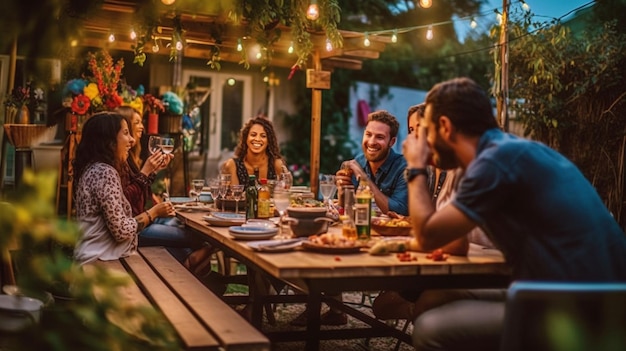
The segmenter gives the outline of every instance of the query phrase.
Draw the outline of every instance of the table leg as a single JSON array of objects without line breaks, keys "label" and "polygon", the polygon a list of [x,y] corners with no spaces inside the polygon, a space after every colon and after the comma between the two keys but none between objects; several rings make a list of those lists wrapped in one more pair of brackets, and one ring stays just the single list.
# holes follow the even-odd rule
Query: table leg
[{"label": "table leg", "polygon": [[319,350],[320,335],[321,317],[321,292],[317,290],[309,290],[307,301],[307,331],[308,337],[306,343],[305,350]]},{"label": "table leg", "polygon": [[259,291],[259,282],[257,281],[259,277],[258,273],[254,270],[252,270],[248,265],[247,272],[249,284],[249,303],[252,309],[251,318],[251,324],[259,330],[262,328],[263,310],[262,291]]}]

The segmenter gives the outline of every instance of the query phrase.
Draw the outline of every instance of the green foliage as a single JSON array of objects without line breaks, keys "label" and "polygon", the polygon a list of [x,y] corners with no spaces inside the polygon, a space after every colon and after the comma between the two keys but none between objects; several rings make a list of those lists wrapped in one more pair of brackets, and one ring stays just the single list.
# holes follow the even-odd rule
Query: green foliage
[{"label": "green foliage", "polygon": [[[16,278],[18,285],[27,295],[39,298],[46,302],[41,323],[25,330],[18,336],[16,350],[138,350],[152,349],[161,350],[180,350],[179,342],[170,324],[150,305],[132,305],[121,296],[118,289],[129,283],[127,276],[120,276],[96,266],[82,267],[75,264],[72,259],[73,248],[79,235],[79,229],[76,223],[58,218],[55,213],[54,200],[56,185],[56,176],[54,172],[36,175],[26,170],[20,189],[7,195],[0,204],[0,227],[3,233],[0,237],[0,246],[4,247],[12,242],[16,243],[19,250],[13,254],[16,267]],[[54,301],[45,301],[50,294],[54,297]]]},{"label": "green foliage", "polygon": [[626,87],[623,83],[626,72],[626,36],[623,28],[617,27],[613,21],[597,23],[578,33],[573,33],[565,26],[556,22],[537,30],[543,24],[533,22],[530,15],[511,25],[509,64],[510,96],[514,113],[525,128],[525,135],[543,142],[567,156],[577,165],[596,188],[608,207],[624,227],[623,202],[624,153],[626,121],[623,117],[626,113]]}]

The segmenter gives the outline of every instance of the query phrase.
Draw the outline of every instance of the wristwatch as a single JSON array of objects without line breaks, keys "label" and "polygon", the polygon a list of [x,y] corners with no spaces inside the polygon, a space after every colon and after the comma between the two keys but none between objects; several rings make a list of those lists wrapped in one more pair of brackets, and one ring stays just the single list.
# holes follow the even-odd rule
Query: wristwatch
[{"label": "wristwatch", "polygon": [[410,182],[419,175],[423,175],[428,176],[428,172],[426,168],[406,168],[404,172],[405,180],[406,178],[407,183]]}]

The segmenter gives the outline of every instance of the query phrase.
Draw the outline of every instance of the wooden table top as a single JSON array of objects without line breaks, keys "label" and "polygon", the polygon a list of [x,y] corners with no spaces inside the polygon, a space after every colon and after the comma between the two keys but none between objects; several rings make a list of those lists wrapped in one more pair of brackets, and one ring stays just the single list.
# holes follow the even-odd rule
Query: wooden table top
[{"label": "wooden table top", "polygon": [[[265,253],[255,251],[247,245],[245,240],[235,240],[229,233],[228,227],[218,227],[210,225],[201,218],[209,213],[206,212],[178,212],[178,217],[188,226],[229,248],[257,265],[267,272],[280,279],[305,279],[328,278],[365,277],[413,276],[420,275],[458,275],[485,274],[506,275],[510,274],[510,269],[499,250],[487,249],[471,243],[468,256],[450,256],[446,261],[434,261],[427,258],[425,253],[412,252],[413,256],[418,257],[416,261],[402,262],[393,254],[378,256],[371,255],[364,248],[360,253],[346,254],[331,254],[311,252],[300,248],[292,251],[281,253]],[[339,230],[339,228],[331,227],[330,231]]]}]

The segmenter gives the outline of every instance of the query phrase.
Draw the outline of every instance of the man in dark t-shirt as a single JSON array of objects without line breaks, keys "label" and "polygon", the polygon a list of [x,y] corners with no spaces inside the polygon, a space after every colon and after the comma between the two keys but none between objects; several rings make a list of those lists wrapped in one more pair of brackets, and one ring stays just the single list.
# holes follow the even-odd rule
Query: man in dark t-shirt
[{"label": "man in dark t-shirt", "polygon": [[[466,78],[458,78],[435,85],[427,95],[424,120],[416,138],[408,138],[402,147],[412,177],[408,181],[409,214],[412,220],[414,234],[421,248],[431,250],[460,237],[477,225],[483,229],[513,267],[515,279],[550,281],[601,282],[626,281],[626,237],[592,186],[575,165],[557,152],[540,143],[519,138],[499,130],[488,96],[476,83]],[[479,349],[498,349],[504,313],[504,302],[478,298],[472,300],[456,301],[428,311],[416,319],[413,334],[416,350],[434,350]],[[437,167],[448,169],[460,167],[466,171],[452,203],[436,211],[430,200],[425,169],[431,157]]]}]

